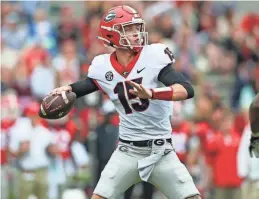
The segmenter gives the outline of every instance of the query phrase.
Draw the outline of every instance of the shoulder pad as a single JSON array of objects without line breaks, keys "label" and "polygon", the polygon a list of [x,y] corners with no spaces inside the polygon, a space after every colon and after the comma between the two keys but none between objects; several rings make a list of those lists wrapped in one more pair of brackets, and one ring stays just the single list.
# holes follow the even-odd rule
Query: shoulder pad
[{"label": "shoulder pad", "polygon": [[88,70],[88,76],[89,78],[98,79],[98,75],[100,75],[100,70],[101,72],[104,66],[105,68],[105,61],[109,55],[110,54],[102,54],[104,55],[99,55],[93,58],[92,62]]},{"label": "shoulder pad", "polygon": [[173,54],[171,50],[165,45],[160,43],[155,43],[157,44],[152,44],[148,46],[148,53],[150,58],[154,59],[153,64],[154,62],[154,67],[157,67],[162,68],[170,64],[175,62],[175,59]]}]

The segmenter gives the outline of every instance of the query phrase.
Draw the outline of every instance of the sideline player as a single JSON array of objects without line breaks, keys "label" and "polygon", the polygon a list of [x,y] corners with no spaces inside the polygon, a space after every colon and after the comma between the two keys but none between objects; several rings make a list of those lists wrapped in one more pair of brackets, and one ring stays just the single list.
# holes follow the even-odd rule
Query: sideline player
[{"label": "sideline player", "polygon": [[259,92],[255,97],[252,103],[251,103],[249,111],[250,123],[252,134],[250,141],[250,145],[249,149],[250,153],[250,155],[252,158],[254,153],[255,157],[259,158]]},{"label": "sideline player", "polygon": [[200,195],[193,182],[192,178],[185,167],[179,160],[173,149],[171,142],[171,130],[170,119],[172,111],[172,101],[185,100],[194,96],[194,91],[191,85],[182,74],[178,73],[173,69],[172,64],[175,60],[171,51],[164,44],[147,44],[148,38],[148,34],[145,30],[145,22],[135,9],[125,5],[115,7],[109,10],[102,19],[100,25],[100,35],[98,39],[102,40],[106,46],[113,46],[116,50],[111,54],[105,54],[96,56],[93,60],[88,72],[88,77],[81,81],[55,89],[51,93],[52,95],[59,94],[63,91],[72,91],[76,93],[78,98],[95,91],[100,90],[107,94],[114,104],[120,116],[119,140],[119,144],[102,173],[99,181],[94,191],[92,199],[116,199],[121,196],[124,191],[132,185],[142,181],[148,181],[157,187],[169,199],[200,199]]}]

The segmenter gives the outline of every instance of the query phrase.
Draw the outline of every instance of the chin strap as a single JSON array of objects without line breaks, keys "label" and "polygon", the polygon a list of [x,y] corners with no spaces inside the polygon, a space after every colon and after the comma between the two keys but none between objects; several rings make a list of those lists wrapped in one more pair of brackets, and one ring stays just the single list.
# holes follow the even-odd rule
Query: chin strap
[{"label": "chin strap", "polygon": [[106,47],[111,46],[115,48],[119,48],[119,47],[113,44],[113,43],[106,39],[102,37],[98,36],[97,37],[97,38],[103,41],[104,41],[104,46]]}]

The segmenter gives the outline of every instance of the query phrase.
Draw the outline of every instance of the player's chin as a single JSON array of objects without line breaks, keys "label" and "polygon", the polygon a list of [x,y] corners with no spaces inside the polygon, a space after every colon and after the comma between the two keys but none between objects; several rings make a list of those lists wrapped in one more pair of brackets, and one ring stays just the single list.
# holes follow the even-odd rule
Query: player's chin
[{"label": "player's chin", "polygon": [[139,46],[140,45],[140,41],[141,40],[137,39],[131,38],[133,39],[129,39],[130,44],[134,47],[135,46]]},{"label": "player's chin", "polygon": [[136,47],[140,46],[140,42],[138,40],[137,42],[133,42],[132,45]]}]

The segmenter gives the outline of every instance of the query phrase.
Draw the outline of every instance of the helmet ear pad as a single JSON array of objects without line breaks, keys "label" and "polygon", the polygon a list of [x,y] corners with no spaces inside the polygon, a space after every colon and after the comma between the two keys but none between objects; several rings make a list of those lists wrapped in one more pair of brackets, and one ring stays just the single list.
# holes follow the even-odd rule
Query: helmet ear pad
[{"label": "helmet ear pad", "polygon": [[118,31],[110,30],[111,31],[107,30],[103,30],[101,33],[102,37],[106,39],[108,41],[107,43],[109,44],[106,44],[110,46],[117,47],[115,46],[119,47],[119,43],[121,36],[119,32]]}]

